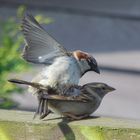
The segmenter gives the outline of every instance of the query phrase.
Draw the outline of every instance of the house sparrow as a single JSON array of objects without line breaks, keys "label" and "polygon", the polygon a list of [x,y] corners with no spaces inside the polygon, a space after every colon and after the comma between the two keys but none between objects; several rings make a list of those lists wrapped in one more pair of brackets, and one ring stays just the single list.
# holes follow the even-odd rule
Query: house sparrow
[{"label": "house sparrow", "polygon": [[[32,81],[32,82],[39,83],[47,87],[50,87],[54,89],[58,90],[58,92],[61,92],[59,87],[64,84],[75,85],[79,84],[78,83],[80,78],[88,71],[94,71],[100,74],[99,69],[96,60],[89,54],[85,52],[78,50],[71,52],[68,51],[63,47],[45,31],[43,27],[38,23],[32,15],[28,14],[26,15],[25,15],[22,21],[22,31],[24,35],[26,44],[24,48],[22,56],[26,61],[34,63],[43,64],[45,65],[45,67]],[[29,91],[33,93],[35,93],[37,89],[33,87],[30,86]]]},{"label": "house sparrow", "polygon": [[[42,96],[43,101],[44,99],[48,100],[48,104],[49,108],[52,112],[58,113],[73,120],[78,120],[87,117],[95,111],[99,106],[103,98],[107,93],[115,90],[114,88],[107,85],[108,84],[100,83],[89,83],[82,86],[77,87],[73,87],[72,91],[66,91],[69,93],[62,95],[57,95],[59,94],[54,95],[48,94],[50,95],[44,94]],[[41,107],[40,110],[44,110],[45,108],[43,109],[44,106]]]},{"label": "house sparrow", "polygon": [[89,83],[82,86],[77,86],[71,87],[73,86],[67,87],[69,86],[64,86],[62,87],[65,94],[61,93],[57,93],[57,91],[47,91],[48,94],[46,94],[46,90],[44,86],[37,83],[28,82],[20,80],[14,79],[12,79],[8,81],[21,84],[26,84],[34,87],[39,89],[37,95],[38,93],[39,99],[39,105],[36,113],[39,114],[40,114],[40,118],[42,119],[47,116],[50,112],[49,110],[50,110],[53,112],[61,114],[73,120],[76,120],[81,119],[87,117],[95,111],[99,106],[103,98],[107,93],[115,90],[114,88],[107,85],[108,84],[100,83]]}]

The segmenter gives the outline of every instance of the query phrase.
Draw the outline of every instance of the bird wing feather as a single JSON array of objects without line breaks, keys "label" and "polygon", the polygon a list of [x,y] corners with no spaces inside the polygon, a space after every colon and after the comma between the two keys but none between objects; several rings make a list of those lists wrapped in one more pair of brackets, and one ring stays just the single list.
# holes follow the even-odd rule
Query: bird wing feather
[{"label": "bird wing feather", "polygon": [[81,102],[87,102],[89,99],[85,97],[81,96],[74,97],[72,96],[58,95],[49,95],[46,97],[50,100],[53,100],[66,101]]},{"label": "bird wing feather", "polygon": [[63,47],[53,38],[45,31],[32,15],[28,14],[26,14],[23,19],[22,22],[22,26],[21,26],[23,34],[24,34],[26,44],[23,51],[22,57],[27,61],[34,63],[46,64],[47,65],[52,64],[53,60],[57,57],[65,55],[65,56],[68,55],[67,50]]}]

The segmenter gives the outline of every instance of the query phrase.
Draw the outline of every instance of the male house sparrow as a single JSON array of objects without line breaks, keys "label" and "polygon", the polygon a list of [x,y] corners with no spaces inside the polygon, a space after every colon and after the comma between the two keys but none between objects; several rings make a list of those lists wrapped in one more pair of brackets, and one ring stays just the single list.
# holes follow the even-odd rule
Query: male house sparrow
[{"label": "male house sparrow", "polygon": [[[77,85],[79,81],[80,78],[88,71],[94,71],[98,73],[99,73],[99,71],[97,63],[95,59],[89,54],[85,52],[83,52],[79,50],[71,52],[69,52],[63,47],[45,31],[42,26],[38,23],[32,15],[28,14],[26,15],[25,15],[22,21],[22,31],[24,35],[26,43],[25,47],[23,51],[23,57],[26,61],[34,63],[43,64],[46,66],[32,81],[33,82],[39,83],[47,87],[47,86],[52,88],[55,89],[60,90],[61,85],[66,84],[73,85]],[[37,88],[31,87],[30,86],[29,91],[33,93],[35,93]]]},{"label": "male house sparrow", "polygon": [[48,107],[49,105],[49,109],[53,112],[57,113],[62,114],[62,115],[72,119],[75,120],[81,119],[87,117],[95,111],[99,106],[103,98],[107,93],[112,91],[115,90],[114,88],[107,85],[108,84],[100,83],[89,83],[82,86],[70,87],[63,86],[64,92],[66,92],[65,94],[57,93],[57,91],[53,91],[47,92],[49,94],[46,94],[46,90],[44,86],[37,83],[28,82],[20,80],[14,79],[10,79],[12,80],[8,80],[11,82],[30,85],[39,89],[40,92],[38,92],[39,97],[39,104],[38,108],[37,113],[39,113],[41,119],[45,117],[49,114]]}]

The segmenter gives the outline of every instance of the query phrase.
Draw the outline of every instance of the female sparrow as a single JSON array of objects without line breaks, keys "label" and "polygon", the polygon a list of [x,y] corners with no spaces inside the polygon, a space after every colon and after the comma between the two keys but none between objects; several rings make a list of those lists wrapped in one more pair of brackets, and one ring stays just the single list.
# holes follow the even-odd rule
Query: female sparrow
[{"label": "female sparrow", "polygon": [[47,116],[50,112],[51,111],[57,113],[75,120],[81,119],[87,117],[95,111],[99,106],[104,96],[108,93],[115,90],[114,88],[103,83],[89,83],[82,86],[77,86],[79,85],[74,86],[70,86],[64,85],[61,87],[63,92],[64,93],[58,93],[57,90],[55,90],[51,88],[46,92],[46,87],[40,84],[31,82],[24,81],[22,80],[12,79],[8,81],[15,83],[24,84],[25,84],[29,85],[38,89],[37,96],[38,94],[39,103],[37,111],[35,115],[36,117],[36,114],[40,114],[40,118],[42,119]]}]

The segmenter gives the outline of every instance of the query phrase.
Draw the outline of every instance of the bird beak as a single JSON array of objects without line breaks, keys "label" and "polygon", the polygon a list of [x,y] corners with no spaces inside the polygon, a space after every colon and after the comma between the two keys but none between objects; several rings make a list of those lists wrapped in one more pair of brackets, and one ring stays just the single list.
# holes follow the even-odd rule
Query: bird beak
[{"label": "bird beak", "polygon": [[100,74],[100,71],[98,66],[93,69],[96,73]]},{"label": "bird beak", "polygon": [[116,90],[116,89],[110,86],[108,88],[108,92],[112,92],[112,91]]}]

